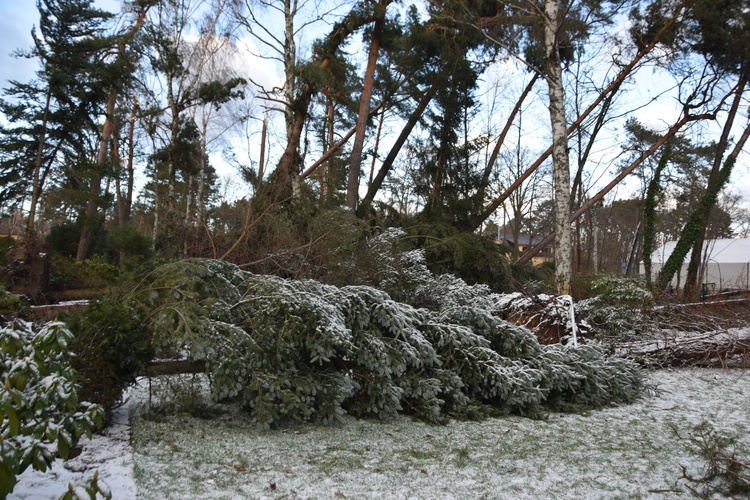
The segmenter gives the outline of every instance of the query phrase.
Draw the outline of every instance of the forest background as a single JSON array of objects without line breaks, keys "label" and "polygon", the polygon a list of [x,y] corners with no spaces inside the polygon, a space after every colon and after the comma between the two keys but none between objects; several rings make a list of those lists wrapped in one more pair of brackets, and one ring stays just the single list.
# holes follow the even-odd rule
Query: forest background
[{"label": "forest background", "polygon": [[[747,236],[750,216],[742,195],[747,189],[747,86],[747,1],[498,2],[342,3],[169,0],[160,2],[95,2],[114,16],[88,9],[90,1],[46,0],[3,15],[3,53],[17,48],[30,56],[2,66],[6,91],[2,106],[2,209],[22,234],[41,233],[59,256],[83,261],[97,254],[127,268],[155,255],[165,258],[201,256],[227,259],[253,271],[345,282],[358,281],[345,261],[377,226],[403,226],[415,246],[425,247],[431,268],[501,289],[510,287],[506,262],[524,262],[521,248],[511,249],[512,259],[498,259],[497,234],[544,236],[555,232],[558,259],[557,292],[569,292],[573,272],[633,272],[645,251],[660,242],[684,237],[695,250],[703,238]],[[35,18],[37,46],[27,34],[31,23],[13,21],[22,11]],[[691,214],[703,234],[690,237]],[[554,114],[555,102],[562,95],[563,112]],[[617,175],[625,181],[601,191]]]}]

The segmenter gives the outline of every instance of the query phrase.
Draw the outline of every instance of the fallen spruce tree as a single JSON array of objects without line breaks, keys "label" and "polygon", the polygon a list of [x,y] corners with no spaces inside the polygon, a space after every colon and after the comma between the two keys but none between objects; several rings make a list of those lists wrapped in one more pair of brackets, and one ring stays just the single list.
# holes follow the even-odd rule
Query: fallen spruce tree
[{"label": "fallen spruce tree", "polygon": [[609,356],[596,346],[541,346],[529,331],[496,318],[489,310],[451,301],[439,310],[419,309],[393,300],[383,291],[367,286],[336,287],[309,280],[303,281],[249,273],[229,263],[211,260],[188,260],[164,265],[151,272],[116,300],[138,314],[150,337],[150,351],[155,358],[205,362],[214,400],[239,400],[256,422],[270,427],[286,420],[333,422],[343,414],[388,418],[402,411],[432,422],[442,422],[451,417],[481,417],[493,412],[538,416],[549,410],[574,411],[633,401],[642,389],[640,369],[628,360]]}]

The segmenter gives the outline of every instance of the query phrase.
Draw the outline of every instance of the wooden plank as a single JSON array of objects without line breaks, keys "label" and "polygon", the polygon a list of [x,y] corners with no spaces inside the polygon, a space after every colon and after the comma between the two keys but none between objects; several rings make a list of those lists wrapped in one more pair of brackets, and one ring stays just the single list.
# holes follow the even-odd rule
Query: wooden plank
[{"label": "wooden plank", "polygon": [[201,373],[206,371],[205,361],[196,361],[178,360],[176,361],[157,361],[148,363],[146,369],[146,376],[152,376]]}]

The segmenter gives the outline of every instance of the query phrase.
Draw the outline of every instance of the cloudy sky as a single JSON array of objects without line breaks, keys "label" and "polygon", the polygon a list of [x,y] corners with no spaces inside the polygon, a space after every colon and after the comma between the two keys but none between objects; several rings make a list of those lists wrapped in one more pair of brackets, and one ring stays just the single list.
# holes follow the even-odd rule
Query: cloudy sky
[{"label": "cloudy sky", "polygon": [[[39,17],[35,0],[1,0],[0,5],[0,85],[5,89],[8,80],[14,80],[25,82],[32,78],[38,66],[37,61],[33,60],[13,58],[11,54],[19,49],[28,51],[32,46],[31,32],[34,26],[38,25]],[[95,0],[95,4],[102,9],[114,12],[119,12],[119,2],[115,0]]]},{"label": "cloudy sky", "polygon": [[[33,60],[13,58],[11,54],[18,49],[27,50],[32,46],[31,31],[34,25],[38,24],[38,14],[35,0],[0,0],[0,87],[5,88],[8,80],[28,81],[33,77],[37,67],[37,61]],[[733,174],[730,189],[734,192],[743,196],[746,204],[750,203],[750,148],[746,147],[745,152],[740,158]],[[102,9],[114,12],[119,12],[119,0],[95,0],[95,4]],[[665,119],[664,114],[653,112],[655,108],[651,107],[643,111],[644,116],[638,117],[648,123],[648,115]],[[268,72],[261,80],[270,80],[274,79],[272,68],[267,68]],[[656,81],[644,86],[644,90],[650,88]],[[251,65],[257,73],[258,67],[257,62]],[[744,120],[739,122],[744,125]]]},{"label": "cloudy sky", "polygon": [[31,47],[32,41],[30,33],[33,25],[38,23],[38,15],[34,0],[0,1],[0,83],[4,88],[8,80],[13,79],[21,81],[26,81],[32,76],[37,66],[37,62],[23,59],[14,59],[10,54],[20,48],[26,49]]}]

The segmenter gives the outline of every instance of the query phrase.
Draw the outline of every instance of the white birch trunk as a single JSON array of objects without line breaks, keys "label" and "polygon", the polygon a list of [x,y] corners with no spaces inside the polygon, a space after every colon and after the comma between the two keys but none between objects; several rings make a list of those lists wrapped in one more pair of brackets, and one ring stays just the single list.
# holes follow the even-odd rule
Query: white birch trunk
[{"label": "white birch trunk", "polygon": [[555,206],[555,270],[557,294],[568,295],[570,291],[572,278],[572,252],[571,229],[569,221],[570,213],[570,181],[567,134],[567,122],[565,113],[562,65],[560,60],[557,33],[560,25],[559,0],[546,0],[544,7],[544,40],[547,59],[546,76],[549,92],[549,107],[553,140],[553,171]]},{"label": "white birch trunk", "polygon": [[284,111],[287,136],[288,139],[293,133],[294,122],[293,115],[293,109],[295,92],[296,70],[296,43],[294,37],[295,32],[294,21],[297,10],[297,0],[284,0],[285,34],[283,49],[285,80],[283,88],[283,93],[286,107]]}]

